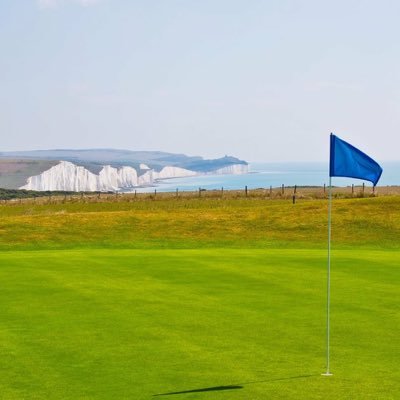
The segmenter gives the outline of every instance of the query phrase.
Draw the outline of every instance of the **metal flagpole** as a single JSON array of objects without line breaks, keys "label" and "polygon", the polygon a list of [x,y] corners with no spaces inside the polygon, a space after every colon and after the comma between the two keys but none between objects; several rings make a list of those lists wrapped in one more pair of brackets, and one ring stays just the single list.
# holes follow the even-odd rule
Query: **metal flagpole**
[{"label": "metal flagpole", "polygon": [[328,251],[327,274],[327,298],[326,321],[326,372],[321,375],[327,376],[331,376],[332,374],[330,371],[330,277],[331,255],[331,220],[332,198],[332,179],[330,175],[329,180],[329,190],[328,221]]}]

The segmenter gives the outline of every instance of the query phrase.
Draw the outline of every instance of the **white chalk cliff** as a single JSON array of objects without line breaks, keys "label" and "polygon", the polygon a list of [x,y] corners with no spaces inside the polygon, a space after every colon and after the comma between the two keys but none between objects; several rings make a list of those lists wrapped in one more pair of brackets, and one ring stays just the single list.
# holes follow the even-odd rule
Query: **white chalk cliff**
[{"label": "white chalk cliff", "polygon": [[249,172],[247,164],[233,164],[216,170],[209,173],[207,174],[218,174],[216,175],[225,174],[236,174],[234,175],[242,174],[246,174]]},{"label": "white chalk cliff", "polygon": [[134,168],[127,166],[117,168],[107,165],[102,168],[98,175],[91,172],[85,168],[66,161],[62,161],[57,165],[52,167],[39,175],[28,178],[27,183],[20,189],[44,191],[48,190],[73,191],[112,191],[143,186],[153,185],[156,180],[169,178],[193,176],[197,174],[196,172],[177,167],[165,167],[159,172],[149,169],[140,177]]},{"label": "white chalk cliff", "polygon": [[80,191],[97,191],[98,190],[99,177],[81,166],[77,166],[73,163],[62,161],[57,165],[50,168],[39,175],[28,178],[27,183],[21,189],[42,191],[51,190]]},{"label": "white chalk cliff", "polygon": [[194,171],[188,170],[183,168],[170,166],[166,166],[159,172],[155,172],[153,173],[154,177],[155,180],[173,178],[187,177],[194,176],[198,175],[198,173]]},{"label": "white chalk cliff", "polygon": [[[143,186],[149,186],[154,184],[159,180],[172,178],[187,177],[199,175],[201,174],[195,171],[173,166],[167,166],[158,172],[152,169],[140,168],[145,171],[140,177],[134,168],[127,166],[116,168],[109,165],[103,166],[98,175],[91,172],[82,166],[78,166],[68,161],[59,161],[61,162],[40,174],[40,175],[29,177],[26,184],[19,189],[43,191],[114,191],[128,189]],[[211,172],[217,174],[240,174],[248,172],[248,165],[236,164]]]}]

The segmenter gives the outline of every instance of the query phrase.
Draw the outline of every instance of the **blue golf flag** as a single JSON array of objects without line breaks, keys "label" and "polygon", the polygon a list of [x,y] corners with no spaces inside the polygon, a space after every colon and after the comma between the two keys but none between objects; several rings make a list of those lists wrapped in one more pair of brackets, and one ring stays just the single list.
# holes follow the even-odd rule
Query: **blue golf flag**
[{"label": "blue golf flag", "polygon": [[331,133],[330,148],[330,177],[348,177],[366,180],[372,182],[375,187],[380,178],[383,171],[379,164],[370,157],[355,147],[332,134]]}]

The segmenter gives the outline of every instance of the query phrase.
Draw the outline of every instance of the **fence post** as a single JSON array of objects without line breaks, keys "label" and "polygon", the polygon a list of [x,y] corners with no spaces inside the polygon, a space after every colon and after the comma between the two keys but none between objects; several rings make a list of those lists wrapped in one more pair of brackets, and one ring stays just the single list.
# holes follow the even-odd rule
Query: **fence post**
[{"label": "fence post", "polygon": [[352,194],[354,194],[354,184],[352,184]]},{"label": "fence post", "polygon": [[225,188],[221,187],[221,197],[223,197],[224,193],[224,189]]},{"label": "fence post", "polygon": [[294,194],[296,194],[297,190],[297,185],[295,185],[294,188]]},{"label": "fence post", "polygon": [[326,185],[324,182],[323,189],[324,195],[326,192]]},{"label": "fence post", "polygon": [[293,195],[292,198],[292,203],[295,204],[296,202],[296,195]]},{"label": "fence post", "polygon": [[245,195],[247,198],[248,194],[248,188],[246,184],[245,189]]},{"label": "fence post", "polygon": [[270,193],[269,191],[270,195],[270,200],[272,197],[272,185],[270,185]]},{"label": "fence post", "polygon": [[176,197],[178,197],[178,188],[176,188]]},{"label": "fence post", "polygon": [[282,196],[284,193],[284,188],[285,190],[284,185],[285,184],[282,184],[282,189],[281,190]]},{"label": "fence post", "polygon": [[201,187],[199,187],[198,196],[201,197]]},{"label": "fence post", "polygon": [[364,197],[365,187],[365,182],[363,182],[362,189],[362,193]]}]

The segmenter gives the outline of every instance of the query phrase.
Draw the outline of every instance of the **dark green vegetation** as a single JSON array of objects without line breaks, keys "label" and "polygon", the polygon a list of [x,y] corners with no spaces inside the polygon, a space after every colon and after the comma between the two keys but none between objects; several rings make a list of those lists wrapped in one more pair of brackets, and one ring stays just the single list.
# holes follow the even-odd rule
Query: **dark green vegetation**
[{"label": "dark green vegetation", "polygon": [[32,199],[41,197],[64,196],[77,196],[77,192],[51,191],[34,191],[30,190],[8,189],[0,188],[0,200],[24,199]]},{"label": "dark green vegetation", "polygon": [[332,314],[332,378],[322,377],[324,370],[326,227],[326,200],[306,200],[293,205],[289,201],[250,199],[182,199],[85,203],[0,205],[0,282],[0,313],[1,397],[5,399],[235,399],[398,399],[399,314],[398,310],[400,197],[336,200],[333,207]]}]

